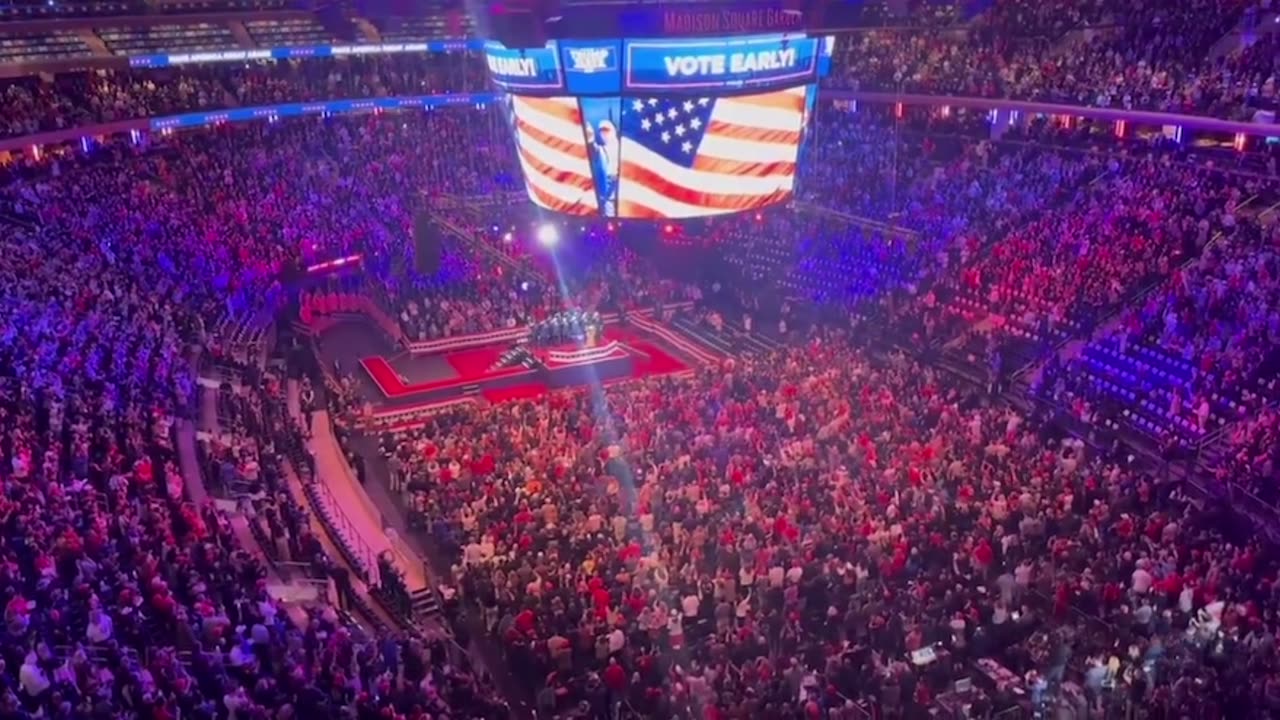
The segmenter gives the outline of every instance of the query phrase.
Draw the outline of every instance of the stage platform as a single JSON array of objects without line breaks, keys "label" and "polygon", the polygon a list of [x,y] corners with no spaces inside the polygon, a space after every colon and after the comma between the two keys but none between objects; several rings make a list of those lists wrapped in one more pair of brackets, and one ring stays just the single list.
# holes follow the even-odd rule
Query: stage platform
[{"label": "stage platform", "polygon": [[402,351],[389,354],[389,348],[372,346],[354,327],[326,339],[326,361],[361,368],[357,376],[368,404],[369,421],[381,427],[412,427],[431,414],[476,403],[493,403],[536,399],[557,388],[602,387],[646,377],[671,376],[693,372],[699,361],[669,343],[662,334],[631,326],[607,326],[600,348],[563,347],[535,349],[546,369],[531,370],[522,366],[494,370],[495,364],[514,344],[471,346],[426,356]]},{"label": "stage platform", "polygon": [[595,348],[560,347],[534,350],[534,354],[546,367],[531,369],[521,366],[488,370],[441,380],[413,383],[386,359],[380,356],[363,358],[360,363],[386,401],[380,404],[387,407],[450,400],[458,397],[535,385],[550,389],[588,385],[631,376],[635,368],[636,350],[616,340]]}]

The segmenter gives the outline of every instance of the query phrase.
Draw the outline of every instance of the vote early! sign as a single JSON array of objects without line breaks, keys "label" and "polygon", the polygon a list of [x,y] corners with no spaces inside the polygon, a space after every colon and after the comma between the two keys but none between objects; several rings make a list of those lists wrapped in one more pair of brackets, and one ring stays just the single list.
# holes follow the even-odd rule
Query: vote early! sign
[{"label": "vote early! sign", "polygon": [[609,40],[557,40],[535,49],[509,49],[492,40],[486,44],[486,60],[494,83],[506,89],[542,94],[599,95],[621,93],[684,92],[697,93],[720,88],[754,90],[816,82],[824,49],[822,39],[788,34],[758,36],[664,40],[652,39]]},{"label": "vote early! sign", "polygon": [[817,39],[800,36],[773,35],[758,37],[664,41],[638,40],[626,42],[624,89],[648,91],[773,86],[810,82],[816,79],[818,44]]},{"label": "vote early! sign", "polygon": [[509,49],[496,41],[488,41],[485,45],[485,56],[491,79],[499,87],[515,90],[552,91],[563,90],[564,83],[554,42],[549,42],[545,48]]}]

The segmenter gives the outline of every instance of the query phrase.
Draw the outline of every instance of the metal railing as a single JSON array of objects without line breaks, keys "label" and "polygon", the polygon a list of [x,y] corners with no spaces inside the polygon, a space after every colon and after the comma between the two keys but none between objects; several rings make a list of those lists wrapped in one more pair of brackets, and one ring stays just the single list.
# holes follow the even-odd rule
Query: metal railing
[{"label": "metal railing", "polygon": [[372,586],[380,586],[380,579],[377,559],[378,554],[363,538],[357,526],[344,511],[341,504],[326,483],[313,476],[307,479],[308,486],[315,491],[318,502],[323,505],[326,512],[321,513],[321,518],[327,518],[332,526],[330,530],[336,532],[338,537],[333,538],[345,551],[351,554],[365,576],[366,582]]}]

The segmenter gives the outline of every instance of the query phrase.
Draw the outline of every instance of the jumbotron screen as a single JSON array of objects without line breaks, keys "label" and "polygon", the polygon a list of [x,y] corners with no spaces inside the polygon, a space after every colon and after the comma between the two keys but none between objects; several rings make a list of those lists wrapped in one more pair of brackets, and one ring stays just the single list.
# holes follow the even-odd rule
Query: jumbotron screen
[{"label": "jumbotron screen", "polygon": [[506,92],[504,100],[532,202],[561,213],[658,220],[699,217],[756,209],[787,200],[793,192],[800,149],[816,97],[816,81],[829,67],[831,39],[780,35],[672,40],[554,41],[539,49],[511,50],[491,40],[485,46],[492,81]]}]

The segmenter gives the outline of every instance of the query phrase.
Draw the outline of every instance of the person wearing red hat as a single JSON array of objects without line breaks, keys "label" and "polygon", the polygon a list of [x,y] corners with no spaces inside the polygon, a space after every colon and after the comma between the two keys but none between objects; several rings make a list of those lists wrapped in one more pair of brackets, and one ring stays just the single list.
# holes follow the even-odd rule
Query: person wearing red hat
[{"label": "person wearing red hat", "polygon": [[627,674],[625,670],[619,663],[616,657],[611,657],[601,676],[605,685],[616,699],[621,699],[625,692],[627,684]]}]

